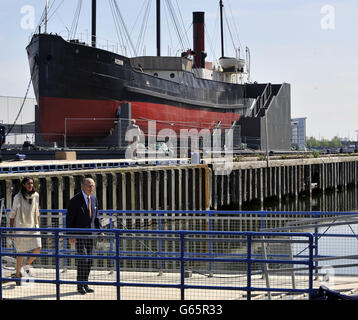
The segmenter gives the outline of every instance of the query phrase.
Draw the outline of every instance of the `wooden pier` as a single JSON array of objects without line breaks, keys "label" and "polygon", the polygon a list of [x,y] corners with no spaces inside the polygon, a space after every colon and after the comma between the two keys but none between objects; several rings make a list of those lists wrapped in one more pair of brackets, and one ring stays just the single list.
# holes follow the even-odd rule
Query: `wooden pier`
[{"label": "wooden pier", "polygon": [[244,202],[256,201],[262,204],[264,200],[271,199],[275,199],[280,200],[284,197],[296,198],[302,195],[312,197],[312,192],[316,191],[324,193],[329,190],[343,189],[351,185],[357,185],[358,179],[358,156],[344,156],[340,157],[309,158],[293,159],[277,159],[266,161],[250,161],[234,162],[231,171],[227,174],[221,170],[222,165],[218,164],[212,164],[212,173],[218,172],[222,174],[212,174],[212,201],[211,205],[213,209],[230,206],[240,208]]},{"label": "wooden pier", "polygon": [[[228,167],[218,163],[151,165],[147,163],[137,165],[133,164],[125,167],[97,168],[74,170],[69,166],[68,170],[41,172],[28,172],[6,173],[0,174],[0,187],[1,197],[5,202],[5,207],[10,209],[13,196],[18,192],[21,179],[25,176],[32,176],[35,181],[35,185],[40,194],[41,208],[46,209],[65,209],[70,198],[80,190],[81,178],[86,177],[92,177],[96,183],[96,194],[99,199],[99,209],[130,210],[203,210],[233,207],[239,210],[244,203],[255,202],[261,204],[268,199],[275,199],[279,200],[285,197],[297,198],[303,195],[310,197],[315,190],[324,193],[328,190],[335,190],[357,184],[358,178],[358,156],[350,155],[315,158],[281,159],[258,160],[254,159],[235,161]],[[58,165],[65,162],[57,160],[50,163]],[[19,165],[13,163],[5,165]]]}]

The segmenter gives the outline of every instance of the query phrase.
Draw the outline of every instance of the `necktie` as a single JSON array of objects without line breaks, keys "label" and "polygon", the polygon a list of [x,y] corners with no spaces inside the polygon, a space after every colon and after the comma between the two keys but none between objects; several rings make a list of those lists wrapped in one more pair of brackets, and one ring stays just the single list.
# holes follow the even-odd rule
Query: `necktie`
[{"label": "necktie", "polygon": [[89,195],[88,200],[88,206],[89,214],[90,220],[92,216],[91,207],[91,199]]}]

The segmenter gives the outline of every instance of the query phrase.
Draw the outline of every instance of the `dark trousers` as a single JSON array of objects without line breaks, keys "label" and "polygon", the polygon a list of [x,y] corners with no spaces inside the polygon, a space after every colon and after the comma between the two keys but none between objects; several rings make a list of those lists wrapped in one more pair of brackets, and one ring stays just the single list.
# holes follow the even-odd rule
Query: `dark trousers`
[{"label": "dark trousers", "polygon": [[[91,267],[93,263],[93,259],[83,258],[78,258],[77,261],[77,281],[88,281],[88,279]],[[77,239],[76,242],[76,249],[77,255],[92,255],[93,247],[94,243],[93,239],[87,239]]]}]

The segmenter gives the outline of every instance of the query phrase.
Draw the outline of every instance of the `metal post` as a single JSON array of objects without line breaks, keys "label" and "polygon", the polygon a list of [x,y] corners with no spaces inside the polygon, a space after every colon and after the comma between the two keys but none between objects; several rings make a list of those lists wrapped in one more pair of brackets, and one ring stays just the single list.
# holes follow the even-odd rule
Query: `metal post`
[{"label": "metal post", "polygon": [[[314,231],[314,235],[313,233],[314,239],[314,257],[317,258],[318,256],[318,239],[319,241],[318,234],[318,228],[319,227],[315,226]],[[314,265],[315,267],[315,278],[318,279],[318,261],[315,261]],[[317,219],[318,215],[317,213],[314,213],[314,218]],[[315,224],[316,226],[317,225],[317,221],[316,220]]]},{"label": "metal post", "polygon": [[265,109],[265,127],[266,143],[266,157],[267,169],[269,166],[269,153],[268,149],[269,151],[268,137],[268,133],[267,116],[267,109]]},{"label": "metal post", "polygon": [[[61,212],[62,214],[62,228],[65,228],[66,226],[66,214],[63,212]],[[68,258],[64,258],[63,263],[63,272],[66,272],[67,270],[67,264]],[[67,239],[65,236],[63,240],[64,251],[67,252]],[[71,251],[71,246],[70,249]],[[60,214],[60,212],[58,213]]]},{"label": "metal post", "polygon": [[[266,283],[266,287],[269,289],[270,288],[269,273],[269,267],[267,262],[266,261],[263,265],[264,269],[264,275]],[[263,235],[262,248],[263,252],[263,256],[264,260],[268,261],[267,252],[266,247],[265,238]],[[271,292],[269,291],[267,291],[268,296],[268,300],[271,300]]]},{"label": "metal post", "polygon": [[247,234],[247,300],[251,300],[251,234]]},{"label": "metal post", "polygon": [[120,300],[120,257],[120,235],[119,231],[116,231],[115,235],[116,243],[116,282],[117,296],[117,300]]},{"label": "metal post", "polygon": [[[110,215],[109,222],[110,220],[109,227],[111,229],[113,229],[113,213],[110,213]],[[110,249],[109,249],[112,254],[113,251],[113,240],[111,236],[110,241]],[[110,266],[111,270],[114,264],[113,260],[110,260]],[[112,273],[112,270],[109,272]]]},{"label": "metal post", "polygon": [[180,253],[181,273],[180,271],[181,283],[180,287],[181,289],[181,300],[185,300],[185,287],[184,289],[185,281],[185,265],[184,258],[185,244],[184,246],[185,235],[182,231],[180,234]]},{"label": "metal post", "polygon": [[221,47],[222,57],[224,57],[224,43],[223,26],[223,8],[224,6],[222,0],[220,0],[220,17],[221,33]]},{"label": "metal post", "polygon": [[96,47],[96,6],[96,0],[92,0],[92,47]]},{"label": "metal post", "polygon": [[49,2],[49,0],[46,0],[45,16],[45,34],[47,34],[48,18]]},{"label": "metal post", "polygon": [[[1,281],[2,277],[2,232],[0,229],[0,300],[2,300],[3,299],[2,294],[2,279]],[[0,227],[1,229],[1,224]],[[1,219],[0,221],[1,223]]]},{"label": "metal post", "polygon": [[309,295],[311,295],[313,291],[313,271],[314,267],[313,262],[313,250],[315,246],[313,243],[313,236],[311,235],[309,235]]},{"label": "metal post", "polygon": [[[159,231],[162,231],[162,221],[163,213],[159,212],[159,219],[158,223]],[[161,254],[163,247],[162,240],[159,234],[159,241],[158,247],[159,251],[159,256],[161,256]],[[160,277],[163,273],[163,264],[162,260],[159,260],[159,274],[158,274]]]},{"label": "metal post", "polygon": [[[296,289],[295,272],[294,268],[292,268],[291,275],[292,288],[295,289]],[[292,243],[290,243],[289,246],[289,252],[290,260],[293,261],[294,259],[294,257],[292,247]]]},{"label": "metal post", "polygon": [[[213,241],[211,236],[209,234],[210,239],[209,244],[209,254],[211,259],[209,263],[209,277],[212,277],[213,275]],[[212,213],[209,213],[209,232],[212,232],[213,230],[213,228],[212,223],[213,225],[212,217]]]},{"label": "metal post", "polygon": [[161,20],[160,22],[161,16],[161,4],[160,0],[157,0],[157,6],[156,10],[157,16],[157,36],[157,56],[161,56]]},{"label": "metal post", "polygon": [[67,133],[66,135],[67,127],[67,118],[65,118],[64,129],[64,147],[66,150],[67,146]]},{"label": "metal post", "polygon": [[56,269],[56,300],[60,300],[60,274],[59,270],[60,268],[59,249],[59,231],[55,231],[55,251]]}]

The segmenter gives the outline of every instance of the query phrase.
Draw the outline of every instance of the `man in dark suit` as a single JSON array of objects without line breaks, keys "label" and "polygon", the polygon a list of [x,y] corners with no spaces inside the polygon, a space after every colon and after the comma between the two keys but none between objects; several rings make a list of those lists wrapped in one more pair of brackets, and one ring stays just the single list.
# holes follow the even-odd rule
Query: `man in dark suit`
[{"label": "man in dark suit", "polygon": [[[68,228],[101,229],[101,223],[98,217],[98,210],[97,199],[93,194],[95,187],[95,183],[93,179],[89,178],[85,178],[82,183],[82,190],[70,200],[66,216],[66,227]],[[70,244],[77,246],[76,247],[77,255],[92,255],[94,241],[92,237],[93,233],[89,234],[80,233],[82,234],[77,234],[77,238],[69,238]],[[92,259],[77,259],[77,281],[88,281],[90,270],[93,263]],[[93,292],[95,291],[87,286],[89,285],[78,284],[77,290],[80,294],[84,294]],[[82,239],[80,235],[84,236]]]}]

